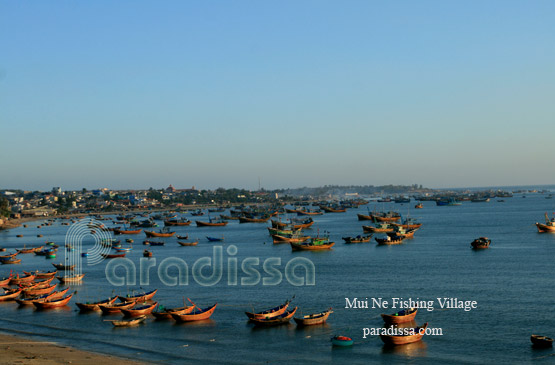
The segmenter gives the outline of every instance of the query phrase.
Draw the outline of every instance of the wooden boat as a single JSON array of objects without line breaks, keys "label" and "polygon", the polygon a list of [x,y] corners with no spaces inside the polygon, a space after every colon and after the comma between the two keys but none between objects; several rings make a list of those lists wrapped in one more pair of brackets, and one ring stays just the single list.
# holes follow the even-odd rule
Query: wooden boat
[{"label": "wooden boat", "polygon": [[63,290],[59,291],[55,291],[48,295],[47,298],[49,300],[56,300],[62,298],[68,292],[70,288],[68,287]]},{"label": "wooden boat", "polygon": [[101,254],[102,257],[106,259],[119,258],[125,257],[126,253],[120,253],[118,254]]},{"label": "wooden boat", "polygon": [[165,242],[161,241],[155,241],[145,240],[144,242],[143,240],[143,245],[160,246],[166,245],[165,244]]},{"label": "wooden boat", "polygon": [[32,274],[21,277],[20,277],[18,273],[17,275],[11,277],[11,279],[9,283],[11,285],[19,285],[25,283],[33,282],[35,280],[36,276],[35,274]]},{"label": "wooden boat", "polygon": [[27,248],[17,249],[15,250],[20,254],[27,254],[34,253],[34,252],[42,250],[44,248],[44,244],[43,246],[31,248]]},{"label": "wooden boat", "polygon": [[138,325],[142,323],[146,320],[146,315],[143,315],[136,318],[129,320],[111,320],[110,322],[116,327],[127,327],[134,326]]},{"label": "wooden boat", "polygon": [[196,221],[195,220],[197,227],[209,226],[214,227],[221,226],[225,226],[229,223],[226,221],[218,221],[210,222],[200,221]]},{"label": "wooden boat", "polygon": [[319,250],[329,250],[334,246],[335,242],[329,242],[329,238],[325,237],[324,238],[320,237],[311,238],[308,242],[300,243],[295,243],[291,242],[290,244],[293,250],[312,250],[310,251]]},{"label": "wooden boat", "polygon": [[188,235],[183,236],[179,235],[176,235],[176,238],[179,239],[187,240],[189,238]]},{"label": "wooden boat", "polygon": [[74,294],[70,294],[64,298],[58,299],[52,299],[44,301],[37,301],[33,302],[33,305],[38,309],[46,309],[55,308],[59,307],[66,306],[69,301],[70,301]]},{"label": "wooden boat", "polygon": [[383,222],[385,223],[378,224],[374,226],[362,226],[364,232],[369,233],[383,233],[394,232],[395,228],[393,225]]},{"label": "wooden boat", "polygon": [[490,243],[491,245],[491,241],[489,238],[485,237],[480,237],[471,242],[471,245],[473,249],[484,249],[489,248]]},{"label": "wooden boat", "polygon": [[24,297],[34,297],[49,294],[54,291],[57,285],[58,284],[54,284],[43,288],[33,288],[23,289],[23,293]]},{"label": "wooden boat", "polygon": [[11,277],[6,278],[0,279],[0,287],[3,287],[8,286],[11,280]]},{"label": "wooden boat", "polygon": [[95,311],[100,310],[99,305],[109,304],[113,304],[116,300],[118,296],[115,296],[104,300],[92,303],[76,303],[77,307],[82,311]]},{"label": "wooden boat", "polygon": [[545,336],[535,335],[531,335],[531,341],[534,347],[541,348],[545,348],[552,347],[553,345],[553,339]]},{"label": "wooden boat", "polygon": [[392,245],[401,244],[403,241],[404,239],[405,238],[396,236],[394,237],[387,236],[386,238],[375,238],[376,242],[377,240],[378,245]]},{"label": "wooden boat", "polygon": [[1,255],[0,258],[0,262],[4,261],[5,260],[10,260],[16,257],[19,253],[17,251],[16,253],[5,255]]},{"label": "wooden boat", "polygon": [[191,221],[189,220],[165,220],[164,223],[165,226],[189,226],[191,223]]},{"label": "wooden boat", "polygon": [[151,299],[156,294],[157,290],[157,289],[147,292],[140,293],[136,295],[118,296],[118,299],[123,302],[145,302]]},{"label": "wooden boat", "polygon": [[545,224],[536,222],[535,224],[537,227],[539,233],[544,233],[555,232],[555,218],[554,218],[550,220],[547,213],[545,213]]},{"label": "wooden boat", "polygon": [[15,298],[15,300],[19,305],[21,307],[28,306],[32,306],[34,301],[44,301],[51,298],[49,298],[50,294],[44,294],[44,295],[26,298]]},{"label": "wooden boat", "polygon": [[310,236],[303,236],[294,234],[290,235],[283,235],[273,234],[272,236],[274,245],[275,244],[284,243],[290,243],[294,242],[295,243],[301,243],[311,238]]},{"label": "wooden boat", "polygon": [[197,241],[191,242],[187,242],[177,241],[178,244],[182,246],[196,246],[198,243],[198,239]]},{"label": "wooden boat", "polygon": [[403,228],[399,227],[395,229],[394,232],[387,232],[386,234],[392,238],[397,237],[409,238],[413,238],[414,234],[416,231],[415,229],[409,230],[404,230]]},{"label": "wooden boat", "polygon": [[5,290],[5,294],[1,295],[0,296],[0,302],[11,300],[16,298],[22,293],[22,289],[18,289],[14,290]]},{"label": "wooden boat", "polygon": [[417,308],[411,308],[408,310],[403,310],[398,312],[391,315],[383,314],[381,314],[382,318],[386,324],[398,324],[413,321],[417,313]]},{"label": "wooden boat", "polygon": [[357,216],[359,221],[369,220],[373,220],[372,216],[371,215],[367,215],[358,213]]},{"label": "wooden boat", "polygon": [[203,216],[204,214],[204,212],[203,211],[199,209],[200,210],[194,211],[196,212],[191,212],[191,215],[194,216]]},{"label": "wooden boat", "polygon": [[99,309],[105,314],[109,314],[120,313],[122,309],[127,309],[131,308],[136,305],[136,301],[131,301],[129,302],[125,302],[114,304],[116,303],[102,304],[98,304]]},{"label": "wooden boat", "polygon": [[239,217],[239,223],[263,223],[267,222],[270,218],[270,216],[265,217],[261,218],[251,218],[243,216],[241,217]]},{"label": "wooden boat", "polygon": [[320,211],[300,210],[296,212],[298,216],[309,216],[322,215],[325,213],[321,211]]},{"label": "wooden boat", "polygon": [[399,213],[395,212],[375,212],[370,214],[370,217],[371,215],[373,221],[382,222],[394,222],[399,221],[401,217]]},{"label": "wooden boat", "polygon": [[131,251],[132,249],[132,247],[114,247],[113,249],[117,252],[126,252],[126,253]]},{"label": "wooden boat", "polygon": [[372,235],[362,236],[358,235],[360,236],[352,237],[345,237],[341,238],[348,244],[357,243],[363,243],[370,242]]},{"label": "wooden boat", "polygon": [[206,236],[207,240],[210,242],[219,242],[224,241],[224,237],[223,236],[219,238],[218,237],[214,237]]},{"label": "wooden boat", "polygon": [[12,259],[0,261],[1,264],[20,264],[22,260],[20,259],[12,258]]},{"label": "wooden boat", "polygon": [[257,326],[265,326],[263,327],[280,325],[289,323],[291,319],[297,311],[297,306],[290,311],[287,311],[280,315],[274,317],[268,318],[252,318],[251,321]]},{"label": "wooden boat", "polygon": [[148,250],[144,250],[143,253],[143,257],[153,257],[153,253],[152,252]]},{"label": "wooden boat", "polygon": [[190,313],[186,314],[172,314],[172,318],[178,322],[187,322],[204,320],[209,319],[216,309],[217,303],[205,309],[200,309],[196,306]]},{"label": "wooden boat", "polygon": [[327,213],[341,213],[346,212],[346,208],[338,207],[333,207],[322,205],[321,204],[320,209],[321,209]]},{"label": "wooden boat", "polygon": [[337,335],[333,337],[332,336],[331,341],[333,346],[346,347],[351,346],[353,345],[353,341],[352,338],[344,336],[337,336]]},{"label": "wooden boat", "polygon": [[428,323],[426,322],[423,326],[417,327],[414,330],[415,334],[413,335],[400,336],[390,335],[380,335],[380,337],[386,345],[400,345],[407,344],[420,341],[425,333]]},{"label": "wooden boat", "polygon": [[126,317],[135,317],[150,314],[158,304],[159,303],[155,302],[151,304],[145,304],[139,307],[135,306],[129,309],[121,309],[121,311],[124,315]]},{"label": "wooden boat", "polygon": [[47,279],[55,277],[55,276],[58,272],[58,270],[51,271],[47,272],[39,272],[38,270],[34,272],[33,273],[24,271],[24,274],[29,275],[34,274],[35,276],[35,280],[38,279]]},{"label": "wooden boat", "polygon": [[314,223],[314,222],[311,217],[309,219],[303,222],[299,223],[296,224],[292,223],[291,228],[294,230],[306,229],[311,227]]},{"label": "wooden boat", "polygon": [[75,267],[75,265],[65,265],[61,263],[59,264],[51,264],[58,270],[73,270]]},{"label": "wooden boat", "polygon": [[406,219],[405,219],[402,224],[391,222],[390,225],[395,227],[399,227],[404,229],[407,230],[415,229],[419,229],[422,225],[421,223],[417,223],[414,219],[410,218]]},{"label": "wooden boat", "polygon": [[127,234],[125,235],[140,234],[142,231],[142,229],[134,230],[126,230],[115,228],[114,227],[114,231],[113,231],[115,235],[120,235]]},{"label": "wooden boat", "polygon": [[415,209],[422,209],[423,207],[423,203],[419,203],[415,205]]},{"label": "wooden boat", "polygon": [[333,312],[331,308],[330,308],[326,311],[325,311],[318,313],[306,315],[300,318],[294,318],[294,320],[297,324],[299,326],[303,326],[316,325],[320,324],[325,323],[329,316]]},{"label": "wooden boat", "polygon": [[84,272],[83,274],[67,276],[63,277],[57,277],[57,278],[62,284],[65,283],[71,283],[80,282],[83,278],[85,276]]},{"label": "wooden boat", "polygon": [[176,233],[174,232],[164,232],[160,231],[160,232],[149,231],[145,230],[144,233],[145,233],[147,237],[171,237]]},{"label": "wooden boat", "polygon": [[280,221],[272,220],[271,219],[272,228],[281,229],[285,228],[287,225],[288,224]]},{"label": "wooden boat", "polygon": [[194,309],[196,305],[191,305],[193,306],[186,306],[178,308],[175,308],[165,309],[161,311],[154,311],[151,313],[155,318],[159,320],[166,319],[173,319],[172,314],[187,314],[191,313]]},{"label": "wooden boat", "polygon": [[291,300],[287,300],[284,304],[275,307],[261,312],[245,312],[245,313],[249,319],[257,319],[272,318],[276,316],[278,316],[282,314],[286,311]]}]

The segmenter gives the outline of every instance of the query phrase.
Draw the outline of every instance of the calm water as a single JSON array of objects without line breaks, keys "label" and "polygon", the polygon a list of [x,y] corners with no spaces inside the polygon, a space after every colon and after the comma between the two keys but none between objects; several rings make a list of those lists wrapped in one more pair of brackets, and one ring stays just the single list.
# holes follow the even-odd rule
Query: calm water
[{"label": "calm water", "polygon": [[[0,330],[73,345],[85,349],[150,361],[173,363],[191,362],[252,363],[272,362],[375,363],[483,363],[487,361],[528,363],[534,361],[549,363],[555,361],[552,350],[533,350],[528,336],[533,333],[555,336],[555,320],[551,314],[554,302],[555,234],[538,234],[533,222],[543,221],[543,213],[555,211],[555,201],[538,194],[528,194],[526,198],[517,195],[502,202],[476,203],[465,202],[462,206],[438,207],[432,202],[424,202],[424,209],[413,210],[414,203],[402,205],[368,205],[372,209],[395,209],[406,215],[408,211],[424,225],[412,239],[400,246],[383,247],[372,244],[345,245],[340,237],[363,233],[355,213],[368,211],[366,206],[343,213],[316,216],[313,232],[328,230],[337,245],[330,252],[292,252],[289,245],[273,245],[264,224],[240,224],[233,220],[224,228],[175,227],[177,233],[201,238],[197,247],[179,247],[175,238],[167,238],[165,247],[152,247],[157,263],[169,256],[181,257],[191,266],[200,257],[211,257],[213,245],[203,237],[225,235],[223,277],[217,285],[204,287],[189,278],[189,285],[168,287],[161,284],[154,267],[150,272],[150,284],[143,289],[160,289],[154,299],[167,307],[181,306],[187,296],[203,307],[219,303],[211,321],[187,324],[150,320],[141,327],[116,329],[103,319],[120,318],[96,313],[79,314],[73,302],[104,299],[113,293],[124,294],[141,285],[114,287],[107,281],[104,271],[106,261],[96,266],[84,266],[85,284],[75,287],[78,292],[68,308],[37,313],[33,308],[18,309],[16,302],[0,303]],[[420,311],[416,318],[418,324],[429,322],[430,327],[442,328],[444,336],[427,336],[421,343],[390,349],[385,348],[378,336],[362,339],[362,327],[382,327],[381,313],[391,313],[395,310],[366,309],[362,310],[345,309],[345,297],[390,299],[396,297],[431,300],[442,296],[478,301],[478,308],[468,312],[459,309]],[[258,269],[264,278],[262,263],[268,258],[281,258],[281,273],[288,261],[297,257],[308,257],[316,266],[316,285],[296,287],[285,280],[277,286],[241,286],[240,279],[245,276],[240,265],[248,257],[259,257]],[[294,295],[294,302],[304,314],[334,308],[327,325],[300,329],[293,324],[272,328],[256,329],[246,322],[245,310],[265,310]],[[62,245],[67,227],[57,222],[51,227],[36,228],[39,222],[30,222],[29,227],[0,232],[0,247],[13,248],[39,244],[48,239]],[[52,269],[50,260],[32,255],[23,255],[23,264],[0,266],[0,276],[7,276],[10,270]],[[230,244],[237,246],[239,285],[227,285],[227,261],[230,256],[225,251]],[[329,339],[334,333],[354,337],[355,347],[342,349],[331,348]],[[470,242],[479,235],[492,238],[492,248],[477,252],[470,249]],[[138,265],[144,248],[142,234],[135,236],[135,249],[126,256]],[[57,263],[64,254],[60,248]],[[188,218],[207,220],[206,216]],[[35,238],[41,232],[44,238]]]}]

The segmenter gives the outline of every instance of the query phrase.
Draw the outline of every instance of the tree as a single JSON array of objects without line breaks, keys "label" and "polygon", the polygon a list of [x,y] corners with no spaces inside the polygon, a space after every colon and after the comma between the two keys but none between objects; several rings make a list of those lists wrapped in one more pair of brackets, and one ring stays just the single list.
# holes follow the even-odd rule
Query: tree
[{"label": "tree", "polygon": [[2,216],[9,217],[11,212],[10,208],[9,207],[9,203],[7,199],[0,197],[0,216]]}]

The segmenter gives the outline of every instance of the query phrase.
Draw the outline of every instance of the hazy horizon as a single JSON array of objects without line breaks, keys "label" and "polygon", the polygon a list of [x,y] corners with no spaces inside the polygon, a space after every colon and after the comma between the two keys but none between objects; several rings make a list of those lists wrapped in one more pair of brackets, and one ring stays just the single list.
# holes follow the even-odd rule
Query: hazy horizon
[{"label": "hazy horizon", "polygon": [[340,4],[333,1],[244,1],[230,2],[105,2],[0,2],[0,155],[0,186],[34,190],[96,188],[201,187],[205,188],[230,187],[258,188],[258,177],[265,189],[299,186],[417,184],[432,188],[463,186],[522,186],[555,183],[555,147],[553,141],[555,106],[551,100],[555,94],[554,1],[379,2],[355,1]]}]

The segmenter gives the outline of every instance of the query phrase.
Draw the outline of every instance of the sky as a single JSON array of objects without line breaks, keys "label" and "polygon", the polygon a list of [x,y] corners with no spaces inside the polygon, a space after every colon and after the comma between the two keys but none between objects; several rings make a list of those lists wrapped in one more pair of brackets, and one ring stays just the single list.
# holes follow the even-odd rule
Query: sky
[{"label": "sky", "polygon": [[555,184],[555,1],[328,1],[324,0],[272,1],[0,1],[0,188],[47,190],[56,185],[65,190],[106,187],[114,189],[159,187],[198,188],[236,187],[256,190],[259,182],[267,189],[335,184],[348,185],[419,184],[434,188],[481,186]]}]

